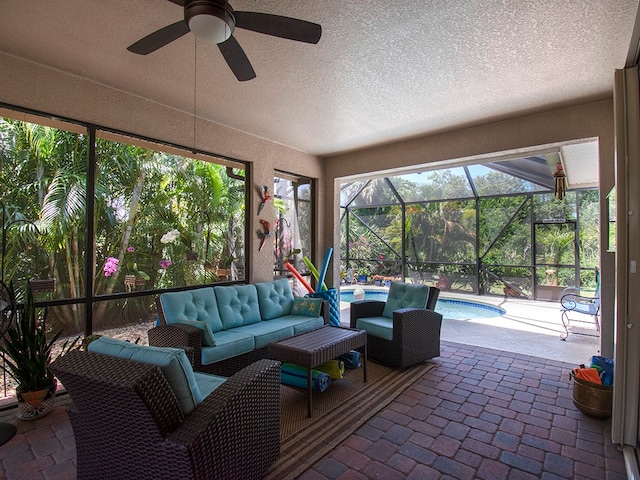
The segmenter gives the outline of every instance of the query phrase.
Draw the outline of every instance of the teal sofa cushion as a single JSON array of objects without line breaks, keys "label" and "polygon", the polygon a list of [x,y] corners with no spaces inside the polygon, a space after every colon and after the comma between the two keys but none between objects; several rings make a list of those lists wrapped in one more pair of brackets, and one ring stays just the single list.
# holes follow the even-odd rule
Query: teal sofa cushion
[{"label": "teal sofa cushion", "polygon": [[201,364],[206,365],[228,359],[238,355],[250,352],[254,350],[255,344],[253,335],[242,333],[242,329],[234,329],[230,330],[224,330],[216,333],[216,347],[202,347],[201,358]]},{"label": "teal sofa cushion", "polygon": [[250,284],[239,286],[218,286],[214,287],[215,295],[217,300],[219,313],[224,329],[228,329],[245,325],[256,323],[261,321],[257,292],[256,288],[254,284]]},{"label": "teal sofa cushion", "polygon": [[290,337],[294,335],[294,328],[292,323],[285,320],[277,319],[273,319],[269,321],[264,321],[254,324],[244,326],[239,330],[244,334],[248,334],[254,337],[255,348],[260,348],[264,347],[270,343],[275,342]]},{"label": "teal sofa cushion", "polygon": [[283,320],[290,321],[294,324],[294,335],[298,335],[304,333],[320,328],[324,326],[324,317],[313,317],[293,315],[290,315],[282,318]]},{"label": "teal sofa cushion", "polygon": [[195,378],[193,370],[183,349],[176,348],[145,346],[107,337],[100,337],[89,344],[88,349],[91,352],[139,362],[158,366],[161,370],[174,393],[182,411],[185,416],[193,411],[203,398]]},{"label": "teal sofa cushion", "polygon": [[255,285],[257,292],[260,312],[262,320],[268,320],[290,314],[294,300],[293,294],[288,279],[284,278],[275,281],[256,283]]},{"label": "teal sofa cushion", "polygon": [[366,330],[368,335],[372,335],[389,341],[393,341],[393,320],[388,317],[381,316],[377,317],[366,317],[357,319],[356,324],[356,329]]},{"label": "teal sofa cushion", "polygon": [[296,335],[318,329],[324,326],[324,317],[311,317],[304,315],[296,315],[292,314],[268,321],[268,324],[274,323],[285,326],[293,326],[293,335]]},{"label": "teal sofa cushion", "polygon": [[398,282],[391,282],[389,292],[382,316],[389,318],[393,318],[393,312],[403,308],[426,308],[427,301],[429,293],[429,287],[425,285],[410,284]]},{"label": "teal sofa cushion", "polygon": [[176,318],[169,323],[176,324],[183,324],[193,326],[202,330],[203,332],[203,339],[202,344],[205,346],[214,346],[216,345],[214,336],[208,323],[204,322],[205,321],[192,320],[185,318]]},{"label": "teal sofa cushion", "polygon": [[165,292],[159,296],[165,318],[168,324],[172,323],[179,318],[184,318],[191,320],[203,321],[207,323],[213,332],[215,332],[223,329],[223,324],[221,320],[213,287],[206,287],[182,292]]},{"label": "teal sofa cushion", "polygon": [[292,305],[291,314],[296,315],[301,315],[313,317],[319,317],[321,309],[323,300],[321,298],[295,297]]}]

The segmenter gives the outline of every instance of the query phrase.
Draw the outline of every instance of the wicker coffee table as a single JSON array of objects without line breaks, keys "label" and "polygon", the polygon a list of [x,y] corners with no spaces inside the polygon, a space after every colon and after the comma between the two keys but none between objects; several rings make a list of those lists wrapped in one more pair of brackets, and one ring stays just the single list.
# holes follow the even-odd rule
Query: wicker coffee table
[{"label": "wicker coffee table", "polygon": [[367,381],[366,361],[367,357],[367,335],[365,330],[352,329],[330,326],[326,326],[319,329],[267,345],[269,358],[286,363],[292,363],[307,368],[308,417],[312,417],[312,368],[337,357],[354,349],[363,348],[362,360],[364,381]]}]

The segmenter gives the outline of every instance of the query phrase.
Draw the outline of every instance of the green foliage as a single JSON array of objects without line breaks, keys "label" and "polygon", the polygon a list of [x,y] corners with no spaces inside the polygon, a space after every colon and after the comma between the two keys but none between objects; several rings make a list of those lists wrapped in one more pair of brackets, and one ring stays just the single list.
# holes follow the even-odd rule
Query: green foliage
[{"label": "green foliage", "polygon": [[531,238],[530,223],[531,215],[528,197],[520,196],[482,198],[480,202],[480,251],[484,263],[493,264],[522,265],[530,265],[531,259],[531,250],[530,246]]},{"label": "green foliage", "polygon": [[[528,295],[532,290],[534,280],[539,284],[549,283],[546,270],[555,270],[554,279],[560,285],[575,285],[575,237],[572,222],[580,212],[580,236],[579,243],[581,284],[591,283],[590,271],[599,264],[599,196],[597,190],[569,192],[561,202],[550,193],[538,193],[535,185],[499,172],[488,170],[483,174],[474,176],[475,187],[480,194],[477,205],[475,199],[465,200],[472,195],[466,177],[460,174],[463,169],[453,168],[389,178],[400,198],[396,202],[385,178],[348,184],[341,193],[341,199],[348,199],[349,208],[345,209],[341,226],[341,248],[349,254],[341,269],[355,268],[359,272],[374,274],[381,272],[380,256],[392,261],[398,273],[403,259],[399,252],[404,252],[409,276],[420,281],[435,281],[446,276],[455,289],[467,291],[476,280],[490,292],[502,294],[506,281]],[[536,244],[532,246],[532,225],[535,225]],[[349,218],[349,232],[346,228],[345,218]]]},{"label": "green foliage", "polygon": [[[245,236],[245,181],[227,175],[226,167],[212,162],[202,161],[98,137],[95,146],[94,211],[88,212],[89,135],[0,117],[0,183],[4,188],[1,199],[5,208],[6,246],[4,280],[22,284],[33,278],[56,278],[56,290],[48,298],[81,298],[87,295],[86,274],[86,257],[91,256],[95,296],[126,292],[125,275],[134,275],[145,280],[144,285],[135,284],[136,290],[214,282],[216,278],[211,266],[215,258],[221,255],[235,259],[238,273],[242,273]],[[94,329],[112,319],[138,322],[149,314],[148,302],[132,300],[103,302],[94,306]],[[79,332],[84,328],[83,309],[73,305],[60,305],[49,311],[49,321],[68,332]],[[161,239],[164,234],[175,229],[181,233],[178,241],[164,244]],[[117,270],[106,277],[103,267],[109,257],[117,260]],[[95,252],[86,250],[87,236],[95,240]],[[89,215],[94,219],[93,232],[87,229]],[[171,261],[169,268],[160,268],[162,259]]]},{"label": "green foliage", "polygon": [[[47,309],[45,308],[39,316],[33,296],[28,288],[23,311],[17,314],[15,319],[10,325],[4,342],[0,344],[0,351],[5,354],[5,363],[2,367],[5,372],[17,382],[20,388],[24,391],[40,390],[48,387],[53,383],[54,375],[48,368],[52,360],[52,351],[55,343],[63,332],[59,331],[51,337],[47,339]],[[79,340],[79,336],[72,343],[64,342],[60,356],[73,348]],[[13,287],[11,284],[9,288],[13,298],[15,299]]]},{"label": "green foliage", "polygon": [[411,205],[407,210],[407,224],[406,228],[408,240],[407,250],[412,261],[425,262],[474,262],[475,254],[475,214],[470,214],[470,209],[473,210],[473,202],[465,201],[443,201]]}]

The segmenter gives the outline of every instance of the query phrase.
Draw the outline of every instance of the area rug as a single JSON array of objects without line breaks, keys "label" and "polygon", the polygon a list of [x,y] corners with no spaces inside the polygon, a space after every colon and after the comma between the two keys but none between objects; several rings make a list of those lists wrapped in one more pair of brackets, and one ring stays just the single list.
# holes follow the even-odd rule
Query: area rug
[{"label": "area rug", "polygon": [[281,455],[264,478],[268,480],[285,480],[294,479],[320,459],[374,415],[386,406],[436,364],[431,362],[421,364],[402,370],[394,369],[372,362],[367,363],[368,382],[364,384],[362,368],[347,371],[344,378],[333,382],[325,392],[313,392],[313,417],[308,419],[306,391],[281,386],[282,413],[281,420]]}]

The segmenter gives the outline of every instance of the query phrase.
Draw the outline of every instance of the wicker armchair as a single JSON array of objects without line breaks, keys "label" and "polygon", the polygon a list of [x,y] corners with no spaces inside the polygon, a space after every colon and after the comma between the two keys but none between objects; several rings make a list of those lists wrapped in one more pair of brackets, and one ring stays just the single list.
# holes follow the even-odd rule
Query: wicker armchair
[{"label": "wicker armchair", "polygon": [[[350,309],[350,327],[368,330],[368,357],[375,361],[398,368],[404,368],[427,360],[440,355],[440,338],[442,315],[433,310],[440,292],[439,288],[423,286],[408,286],[404,284],[398,284],[396,289],[392,283],[387,302],[366,300],[352,303]],[[415,301],[410,307],[394,309],[390,315],[387,303],[393,302],[396,291],[414,287],[421,287],[426,289],[426,300],[417,308]],[[385,310],[390,316],[385,317]],[[404,295],[400,294],[399,299]]]},{"label": "wicker armchair", "polygon": [[78,479],[153,479],[166,478],[195,479],[259,479],[280,454],[280,373],[279,362],[268,360],[258,361],[230,378],[208,396],[185,418],[171,389],[159,367],[89,352],[72,351],[56,360],[51,368],[64,385],[74,402],[67,407],[76,442]]}]

